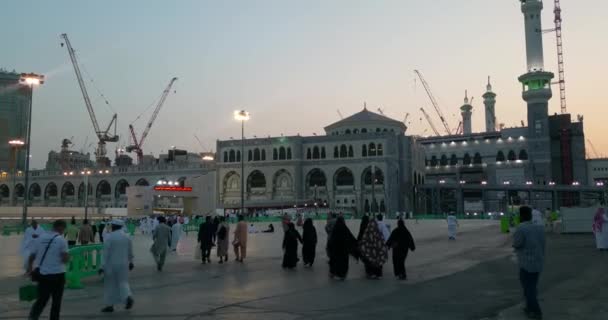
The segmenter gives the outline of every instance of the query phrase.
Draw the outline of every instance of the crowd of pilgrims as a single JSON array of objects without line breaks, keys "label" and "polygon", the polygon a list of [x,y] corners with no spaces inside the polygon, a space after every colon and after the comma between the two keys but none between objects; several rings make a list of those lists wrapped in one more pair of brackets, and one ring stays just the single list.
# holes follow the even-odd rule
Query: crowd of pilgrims
[{"label": "crowd of pilgrims", "polygon": [[[356,238],[349,229],[343,216],[336,214],[330,214],[324,227],[328,239],[324,249],[329,261],[329,277],[344,280],[347,276],[351,257],[364,265],[366,276],[371,279],[377,279],[383,277],[383,266],[388,260],[389,251],[392,250],[392,258],[394,273],[397,278],[401,280],[407,279],[405,263],[409,251],[415,251],[414,239],[402,219],[398,220],[397,227],[391,232],[388,225],[383,221],[383,216],[363,216],[361,220],[358,233]],[[228,262],[228,252],[231,243],[234,250],[235,260],[242,263],[246,257],[247,241],[247,234],[253,232],[244,220],[243,216],[239,216],[235,229],[232,242],[230,242],[230,227],[225,217],[210,218],[208,215],[200,226],[197,239],[200,246],[202,264],[211,263],[211,253],[213,246],[217,247],[217,254],[220,263]],[[300,214],[293,223],[289,215],[284,215],[282,222],[284,234],[282,243],[283,253],[282,268],[291,270],[295,269],[299,261],[299,246],[302,245],[301,254],[304,267],[311,268],[315,261],[318,240],[317,231],[311,218],[304,219]],[[264,232],[274,232],[274,227],[271,223]]]}]

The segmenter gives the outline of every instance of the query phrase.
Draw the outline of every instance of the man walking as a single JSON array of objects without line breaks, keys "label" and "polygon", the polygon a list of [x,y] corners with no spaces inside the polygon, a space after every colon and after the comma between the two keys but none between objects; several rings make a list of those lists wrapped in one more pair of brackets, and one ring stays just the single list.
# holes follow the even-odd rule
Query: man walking
[{"label": "man walking", "polygon": [[101,311],[107,313],[114,311],[113,304],[125,303],[125,309],[131,309],[134,302],[128,281],[128,272],[133,269],[133,255],[131,239],[121,230],[124,226],[123,220],[113,220],[110,222],[112,231],[104,237],[102,261],[102,269],[98,272],[104,275],[104,302],[106,306]]},{"label": "man walking", "polygon": [[238,218],[239,221],[236,226],[234,234],[234,238],[233,242],[234,252],[236,257],[236,261],[243,263],[246,257],[247,249],[247,236],[248,238],[247,224],[244,220],[243,215],[239,215]]},{"label": "man walking", "polygon": [[213,236],[215,227],[214,226],[210,216],[206,216],[204,224],[203,222],[199,227],[198,235],[197,239],[200,244],[200,248],[202,252],[201,256],[203,264],[210,263],[210,253],[213,246]]},{"label": "man walking", "polygon": [[154,258],[157,265],[157,270],[161,272],[164,265],[167,252],[170,245],[171,239],[171,229],[166,223],[166,218],[162,216],[158,218],[159,225],[152,231],[154,243],[151,248],[151,252]]},{"label": "man walking", "polygon": [[70,247],[74,247],[77,243],[78,238],[79,234],[79,229],[76,225],[76,221],[74,217],[73,216],[70,223],[71,224],[67,226],[67,230],[65,232],[65,236],[67,240],[69,248]]},{"label": "man walking", "polygon": [[28,261],[28,273],[33,273],[38,274],[37,278],[38,286],[38,298],[32,307],[29,315],[29,319],[38,320],[50,297],[52,297],[52,302],[49,320],[59,320],[61,305],[65,282],[65,265],[69,260],[67,243],[63,236],[66,226],[65,220],[58,220],[53,223],[53,231],[42,234],[34,246]]},{"label": "man walking", "polygon": [[520,208],[520,224],[513,237],[513,247],[516,251],[519,263],[520,272],[520,280],[524,293],[526,304],[524,311],[527,317],[531,319],[542,319],[542,313],[537,298],[537,288],[539,277],[544,265],[545,245],[545,239],[544,226],[532,223],[532,211],[530,207],[524,206]]},{"label": "man walking", "polygon": [[78,235],[78,239],[81,245],[86,245],[94,242],[94,234],[92,229],[88,221],[88,219],[84,219],[83,224],[80,228]]}]

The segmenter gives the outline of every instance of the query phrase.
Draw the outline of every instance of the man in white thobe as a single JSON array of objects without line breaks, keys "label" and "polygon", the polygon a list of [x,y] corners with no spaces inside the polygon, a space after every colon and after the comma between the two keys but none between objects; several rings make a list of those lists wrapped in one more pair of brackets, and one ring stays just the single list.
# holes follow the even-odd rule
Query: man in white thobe
[{"label": "man in white thobe", "polygon": [[533,209],[532,212],[532,223],[536,225],[543,226],[544,226],[544,222],[543,215],[541,211],[537,209]]},{"label": "man in white thobe", "polygon": [[27,228],[24,233],[24,237],[21,246],[21,254],[23,258],[23,264],[24,270],[27,270],[28,266],[29,259],[33,249],[35,248],[36,241],[39,237],[45,233],[45,231],[42,226],[38,225],[37,220],[32,220],[30,227]]},{"label": "man in white thobe", "polygon": [[171,249],[172,251],[176,251],[178,243],[180,239],[182,231],[182,223],[181,225],[178,219],[172,226],[171,228],[172,232],[171,231],[172,236],[171,245]]},{"label": "man in white thobe", "polygon": [[379,230],[381,233],[385,242],[388,241],[388,240],[390,236],[390,231],[388,226],[383,220],[383,215],[379,214],[376,218],[377,219],[377,223]]},{"label": "man in white thobe", "polygon": [[131,309],[134,302],[128,281],[128,272],[133,269],[133,252],[131,239],[120,229],[124,228],[124,222],[120,220],[112,220],[111,225],[112,231],[104,237],[102,261],[102,268],[99,272],[104,274],[104,302],[106,306],[102,310],[102,312],[114,312],[114,304],[125,303],[125,309]]},{"label": "man in white thobe", "polygon": [[450,241],[451,240],[455,240],[457,231],[458,223],[457,219],[454,213],[450,212],[447,217],[448,233]]}]

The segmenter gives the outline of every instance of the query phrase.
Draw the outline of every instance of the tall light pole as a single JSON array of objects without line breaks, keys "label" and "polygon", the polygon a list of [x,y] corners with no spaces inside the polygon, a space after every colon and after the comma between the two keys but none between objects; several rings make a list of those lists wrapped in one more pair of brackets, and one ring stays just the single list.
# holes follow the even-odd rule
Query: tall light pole
[{"label": "tall light pole", "polygon": [[247,121],[251,118],[248,112],[244,110],[234,111],[234,119],[241,122],[241,134],[242,132],[241,139],[241,213],[243,216],[245,207],[244,202],[245,198],[244,194],[245,190],[245,180],[244,173],[245,175],[244,164],[244,157],[245,159],[244,147],[245,143],[244,128],[245,121]]},{"label": "tall light pole", "polygon": [[84,204],[85,208],[84,215],[84,219],[88,219],[88,203],[89,183],[89,176],[90,176],[92,172],[90,170],[86,169],[80,172],[83,177],[84,177]]},{"label": "tall light pole", "polygon": [[34,86],[43,84],[45,77],[34,73],[22,73],[21,76],[20,81],[29,87],[29,102],[27,120],[27,127],[25,140],[24,140],[26,148],[25,163],[24,193],[24,197],[22,219],[22,223],[25,227],[27,220],[27,214],[29,195],[29,172],[30,158],[31,136],[32,109],[33,93]]},{"label": "tall light pole", "polygon": [[[11,197],[17,199],[14,195],[15,194],[16,186],[16,178],[17,168],[16,164],[18,149],[24,146],[25,144],[26,143],[22,140],[18,139],[13,139],[8,142],[9,146],[11,147],[12,153],[11,162],[13,186],[12,187],[13,192],[13,197]],[[10,200],[11,204],[12,204],[12,199]]]}]

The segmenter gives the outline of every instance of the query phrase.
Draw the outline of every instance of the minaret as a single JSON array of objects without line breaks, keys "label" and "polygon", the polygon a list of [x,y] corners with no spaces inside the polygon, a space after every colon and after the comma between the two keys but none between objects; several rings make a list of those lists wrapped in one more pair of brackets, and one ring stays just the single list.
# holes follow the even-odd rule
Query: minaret
[{"label": "minaret", "polygon": [[525,26],[527,69],[527,73],[519,77],[523,89],[522,97],[527,102],[528,138],[529,155],[532,160],[530,176],[535,182],[548,183],[551,179],[551,162],[548,114],[548,102],[552,96],[551,81],[554,77],[553,73],[544,71],[541,13],[543,6],[542,0],[519,0],[521,4],[521,9],[524,16]]},{"label": "minaret", "polygon": [[490,77],[488,77],[488,83],[486,89],[486,91],[483,96],[485,108],[485,120],[486,132],[496,132],[496,118],[495,114],[496,94],[492,90],[492,86],[490,82]]},{"label": "minaret", "polygon": [[464,135],[468,135],[472,134],[472,123],[471,125],[472,110],[473,108],[469,101],[468,94],[465,90],[465,94],[464,103],[461,107],[462,122],[463,128],[463,133]]}]

